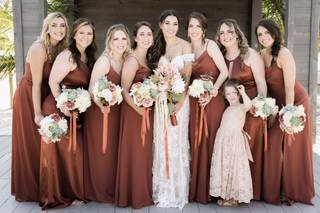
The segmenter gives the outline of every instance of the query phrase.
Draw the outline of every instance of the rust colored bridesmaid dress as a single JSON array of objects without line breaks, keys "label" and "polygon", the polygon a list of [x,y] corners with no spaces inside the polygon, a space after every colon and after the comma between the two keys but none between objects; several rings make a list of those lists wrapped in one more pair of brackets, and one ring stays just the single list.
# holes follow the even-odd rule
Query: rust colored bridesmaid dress
[{"label": "rust colored bridesmaid dress", "polygon": [[[250,162],[251,172],[253,184],[253,200],[260,200],[262,193],[262,182],[263,160],[264,138],[264,131],[265,125],[264,120],[258,117],[254,117],[249,111],[246,115],[246,121],[244,126],[244,130],[249,134],[251,138],[249,142],[250,147],[253,159],[254,162]],[[231,73],[229,75],[231,79],[238,80],[245,88],[247,94],[251,100],[256,97],[258,93],[256,85],[252,71],[250,67],[241,62],[240,56],[231,61],[226,59],[227,66],[229,67],[230,63],[233,62]]]},{"label": "rust colored bridesmaid dress", "polygon": [[[115,187],[117,163],[119,138],[120,116],[120,105],[115,105],[110,107],[110,111],[108,117],[108,133],[107,148],[104,154],[102,150],[103,118],[103,114],[98,106],[93,103],[91,107],[85,112],[84,127],[84,133],[85,139],[84,148],[84,166],[85,198],[89,200],[112,203],[114,202],[115,192]],[[120,85],[120,75],[111,67],[106,77],[116,85]]]},{"label": "rust colored bridesmaid dress", "polygon": [[[39,172],[40,150],[40,136],[38,132],[38,127],[34,121],[34,112],[32,96],[32,76],[30,64],[26,62],[25,67],[25,72],[21,81],[16,90],[13,101],[12,134],[12,157],[11,180],[11,192],[15,197],[16,200],[21,201],[39,201]],[[41,91],[41,103],[44,99],[50,92],[50,89],[48,83],[49,75],[53,64],[49,62],[44,62],[43,69]]]},{"label": "rust colored bridesmaid dress", "polygon": [[[204,109],[204,119],[206,119],[208,134],[206,138],[204,127],[206,128],[204,122],[201,136],[201,140],[198,140],[199,134],[199,130],[200,120],[200,107],[198,103],[198,99],[190,96],[190,120],[189,129],[191,152],[191,180],[190,185],[189,200],[193,202],[207,203],[210,199],[209,192],[209,185],[210,175],[211,161],[216,133],[220,125],[221,118],[226,107],[226,103],[223,95],[219,92],[217,96],[212,98],[211,100]],[[215,63],[206,50],[205,50],[193,64],[191,79],[191,83],[194,79],[198,79],[202,75],[207,75],[212,77],[213,84],[216,81],[220,73]]]},{"label": "rust colored bridesmaid dress", "polygon": [[[69,152],[68,148],[69,144],[69,138],[65,137],[56,143],[45,144],[44,142],[41,142],[40,169],[40,205],[43,210],[51,208],[62,208],[68,206],[75,200],[84,200],[84,190],[83,167],[83,132],[81,114],[77,123],[77,134],[76,149]],[[87,89],[91,73],[89,69],[85,63],[80,62],[80,66],[68,73],[61,83],[61,85],[64,85],[68,88],[82,88]],[[45,100],[43,104],[43,111],[44,115],[49,115],[53,113],[59,113],[61,114],[58,108],[56,108],[56,102],[54,97],[51,93]]]},{"label": "rust colored bridesmaid dress", "polygon": [[[311,200],[315,194],[313,173],[312,150],[312,131],[311,108],[310,101],[307,93],[303,86],[297,81],[295,81],[294,90],[294,105],[303,105],[306,113],[306,123],[303,131],[294,135],[294,139],[291,138],[280,129],[278,118],[268,131],[268,148],[264,158],[264,169],[263,192],[263,197],[265,201],[275,204],[280,204],[281,192],[287,198],[289,202],[296,201],[308,204],[311,204]],[[284,83],[283,70],[274,65],[266,69],[266,78],[269,96],[276,99],[276,103],[280,108],[285,105],[285,87]]]},{"label": "rust colored bridesmaid dress", "polygon": [[[141,208],[145,206],[153,205],[152,194],[152,145],[153,141],[152,126],[150,126],[150,130],[146,132],[144,146],[141,139],[141,128],[142,116],[138,114],[135,110],[124,101],[121,106],[120,127],[118,161],[116,183],[115,204],[122,207],[128,206],[132,206],[132,208]],[[151,70],[139,64],[139,67],[132,83],[141,82],[148,76],[152,74]],[[153,124],[153,110],[149,110],[150,120],[150,124]]]}]

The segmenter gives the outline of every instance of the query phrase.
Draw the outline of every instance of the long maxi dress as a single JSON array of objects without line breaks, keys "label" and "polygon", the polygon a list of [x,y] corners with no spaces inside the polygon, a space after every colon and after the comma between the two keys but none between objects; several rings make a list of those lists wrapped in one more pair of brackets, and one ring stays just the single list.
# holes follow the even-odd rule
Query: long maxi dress
[{"label": "long maxi dress", "polygon": [[[141,130],[142,116],[137,113],[125,100],[121,105],[120,128],[117,173],[116,181],[115,204],[122,207],[131,206],[136,209],[151,205],[153,205],[152,196],[152,142],[153,132],[152,127],[146,131],[144,144],[142,143],[141,136]],[[152,74],[152,71],[139,63],[139,67],[134,78],[132,83],[142,82],[147,77]],[[149,110],[150,120],[151,125],[153,121],[153,110]],[[133,55],[128,57],[134,57]]]},{"label": "long maxi dress", "polygon": [[[84,200],[84,190],[83,167],[83,129],[81,113],[77,122],[77,138],[75,150],[69,151],[68,147],[69,145],[69,138],[63,137],[60,142],[47,144],[41,141],[40,170],[40,205],[43,210],[51,208],[62,208],[68,206],[75,200]],[[68,88],[82,88],[87,89],[89,83],[91,72],[87,65],[83,62],[80,62],[80,67],[78,67],[66,75],[60,85],[64,85]],[[56,106],[56,102],[52,92],[45,100],[42,107],[44,115],[49,115],[53,113],[60,113],[60,110]]]},{"label": "long maxi dress", "polygon": [[[120,105],[115,105],[110,107],[110,111],[108,115],[108,126],[107,147],[104,154],[102,149],[103,133],[103,114],[98,106],[93,103],[88,109],[85,114],[84,123],[84,166],[85,198],[88,200],[112,203],[114,202],[117,163],[119,136],[120,118]],[[110,69],[106,76],[108,80],[119,86],[120,84],[120,75],[111,66]]]},{"label": "long maxi dress", "polygon": [[[312,130],[311,107],[310,100],[306,91],[300,82],[299,83],[296,79],[294,87],[294,105],[303,105],[306,113],[306,123],[303,131],[294,135],[294,139],[290,136],[286,134],[280,129],[278,119],[276,119],[273,125],[268,131],[268,148],[264,158],[264,170],[263,193],[263,199],[269,203],[280,204],[281,192],[289,201],[296,201],[308,204],[311,204],[311,199],[315,196],[313,170],[312,151]],[[285,105],[285,87],[284,83],[283,70],[276,65],[266,68],[266,78],[269,96],[276,99],[276,103],[280,108]]]},{"label": "long maxi dress", "polygon": [[[244,126],[244,130],[249,134],[251,138],[249,142],[253,158],[253,162],[250,162],[251,171],[253,186],[253,199],[260,200],[262,195],[262,181],[263,177],[262,174],[263,170],[263,166],[264,140],[265,125],[264,120],[258,117],[254,117],[250,112],[247,112],[245,125]],[[232,69],[230,74],[230,78],[237,80],[245,87],[245,91],[251,100],[256,97],[258,93],[257,88],[252,71],[250,67],[241,62],[240,56],[231,61],[226,59],[227,66],[230,68],[230,63],[232,63]]]},{"label": "long maxi dress", "polygon": [[[13,100],[12,123],[12,143],[11,192],[14,195],[16,200],[21,201],[39,201],[39,172],[40,150],[40,135],[38,131],[38,127],[34,121],[34,109],[32,97],[32,78],[31,67],[29,63],[26,63],[24,75],[17,88]],[[42,72],[41,99],[41,104],[44,99],[50,92],[48,81],[52,65],[52,63],[48,61],[44,63]]]},{"label": "long maxi dress", "polygon": [[221,124],[217,132],[212,159],[210,177],[210,195],[216,197],[220,197],[225,200],[235,199],[239,202],[249,203],[253,196],[252,181],[250,171],[249,160],[253,161],[249,146],[247,133],[242,130],[246,119],[246,112],[241,109],[241,105],[236,106],[229,106],[225,111],[222,118]]},{"label": "long maxi dress", "polygon": [[[189,132],[190,138],[191,160],[191,176],[190,185],[189,200],[202,203],[206,203],[210,200],[209,191],[210,167],[215,138],[224,111],[226,107],[226,102],[221,92],[219,92],[217,96],[212,98],[210,102],[205,107],[203,117],[206,121],[206,122],[200,120],[200,107],[198,103],[198,99],[190,96],[190,113]],[[206,50],[194,61],[193,65],[191,79],[191,84],[194,79],[202,78],[200,77],[203,75],[211,76],[213,84],[217,79],[220,73],[215,63]],[[199,128],[200,122],[203,122],[203,127],[200,141],[198,140],[199,134]],[[206,138],[204,127],[208,129],[208,134]]]},{"label": "long maxi dress", "polygon": [[[182,209],[185,204],[188,203],[189,186],[190,176],[190,148],[188,131],[190,107],[189,98],[185,96],[181,109],[176,113],[177,122],[177,126],[172,126],[169,118],[166,121],[160,113],[162,108],[156,103],[154,123],[154,135],[153,166],[152,170],[153,174],[153,200],[158,207],[173,207]],[[194,60],[194,54],[185,54],[176,56],[170,61],[163,56],[159,59],[159,64],[167,64],[169,63],[174,66],[181,72],[183,70],[185,61],[190,62]],[[166,123],[167,131],[163,130],[161,127]],[[167,146],[164,139],[166,138],[166,132],[167,132]]]}]

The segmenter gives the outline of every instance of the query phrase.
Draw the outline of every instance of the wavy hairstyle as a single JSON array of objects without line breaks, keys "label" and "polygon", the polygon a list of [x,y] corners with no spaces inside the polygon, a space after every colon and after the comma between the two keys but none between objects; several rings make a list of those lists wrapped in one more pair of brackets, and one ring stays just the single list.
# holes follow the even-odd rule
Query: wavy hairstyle
[{"label": "wavy hairstyle", "polygon": [[[271,36],[274,40],[274,41],[271,48],[271,52],[272,58],[271,65],[275,65],[273,64],[275,63],[282,45],[283,40],[282,35],[280,29],[277,24],[273,21],[269,19],[262,19],[257,25],[255,29],[255,34],[258,41],[258,38],[257,30],[259,26],[263,27],[268,30]],[[259,48],[263,50],[263,46],[258,42],[259,44]]]},{"label": "wavy hairstyle", "polygon": [[189,24],[191,19],[193,18],[199,21],[201,28],[203,32],[202,38],[202,42],[203,44],[205,43],[205,39],[208,25],[207,23],[207,19],[205,14],[203,13],[197,12],[193,12],[191,13],[190,13],[187,20],[187,24],[186,28],[188,29]]},{"label": "wavy hairstyle", "polygon": [[111,26],[110,26],[107,31],[106,35],[105,44],[105,49],[103,53],[104,54],[108,55],[108,56],[112,57],[113,54],[111,48],[111,43],[114,35],[116,31],[121,31],[125,34],[128,44],[126,49],[123,55],[123,59],[124,58],[129,54],[131,50],[130,45],[131,47],[131,42],[128,28],[125,25],[121,24],[116,24]]},{"label": "wavy hairstyle", "polygon": [[80,62],[81,54],[77,47],[76,46],[76,41],[74,38],[75,34],[76,34],[80,27],[85,26],[87,25],[91,27],[93,32],[93,38],[92,42],[85,50],[85,51],[87,58],[87,64],[89,68],[92,68],[94,64],[95,60],[96,45],[95,40],[95,30],[94,23],[90,20],[86,18],[79,18],[73,23],[72,30],[70,35],[70,39],[68,48],[71,52],[71,56],[72,58],[76,63],[79,68],[80,66]]},{"label": "wavy hairstyle", "polygon": [[[156,68],[159,60],[161,56],[165,54],[166,48],[166,43],[162,30],[159,28],[156,36],[154,42],[153,46],[149,48],[149,52],[147,56],[148,66],[152,69]],[[174,9],[167,9],[161,13],[158,19],[158,22],[160,26],[168,16],[174,16],[177,18],[178,22],[178,24],[180,24],[179,19]]]},{"label": "wavy hairstyle", "polygon": [[[143,26],[145,26],[149,28],[152,32],[153,33],[154,31],[152,27],[151,23],[150,23],[147,21],[138,21],[140,22],[136,22],[134,26],[133,34],[134,38],[137,36],[139,29]],[[137,45],[136,41],[134,41],[132,45],[132,49],[136,49]]]},{"label": "wavy hairstyle", "polygon": [[238,41],[238,46],[240,50],[240,58],[243,63],[244,59],[248,56],[249,47],[248,42],[244,34],[241,30],[236,20],[232,19],[224,19],[220,21],[217,27],[216,35],[215,36],[215,40],[218,45],[220,48],[220,49],[224,56],[226,52],[226,49],[221,43],[219,38],[220,34],[220,29],[223,24],[225,24],[229,27],[234,29],[235,32],[238,37],[237,39]]},{"label": "wavy hairstyle", "polygon": [[[69,30],[68,22],[66,18],[62,13],[58,12],[54,12],[49,14],[48,14],[46,18],[44,19],[40,36],[39,39],[41,43],[42,41],[45,48],[48,62],[49,61],[54,61],[54,60],[59,53],[67,47],[68,38]],[[56,46],[52,46],[50,40],[49,27],[52,22],[55,18],[60,18],[64,20],[65,24],[65,30],[66,28],[65,36]]]}]

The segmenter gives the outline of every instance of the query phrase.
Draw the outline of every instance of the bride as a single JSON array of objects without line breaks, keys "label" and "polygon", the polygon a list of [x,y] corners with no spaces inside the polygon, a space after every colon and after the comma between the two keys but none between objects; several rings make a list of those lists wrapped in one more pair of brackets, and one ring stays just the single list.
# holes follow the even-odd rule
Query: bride
[{"label": "bride", "polygon": [[[177,207],[181,209],[188,202],[189,184],[190,171],[189,168],[189,146],[188,135],[189,113],[189,99],[185,90],[182,100],[175,105],[174,110],[177,120],[177,126],[172,126],[170,119],[164,120],[160,115],[158,106],[156,101],[154,124],[153,170],[153,199],[155,204],[159,207]],[[187,80],[186,85],[186,89],[189,82],[194,56],[191,52],[191,47],[188,42],[176,36],[179,25],[179,20],[174,10],[171,9],[163,11],[159,18],[159,23],[160,29],[155,39],[155,43],[150,52],[149,59],[149,66],[154,69],[159,64],[170,64],[176,67],[180,72]],[[168,128],[163,128],[164,125]]]}]

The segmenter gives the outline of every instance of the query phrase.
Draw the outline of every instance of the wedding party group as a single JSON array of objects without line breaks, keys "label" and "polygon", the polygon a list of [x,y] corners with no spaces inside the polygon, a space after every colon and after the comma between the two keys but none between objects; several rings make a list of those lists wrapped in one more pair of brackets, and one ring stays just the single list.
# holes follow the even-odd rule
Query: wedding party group
[{"label": "wedding party group", "polygon": [[60,12],[49,13],[44,20],[40,36],[30,47],[26,55],[24,75],[15,92],[13,104],[11,193],[17,201],[27,201],[38,202],[42,209],[62,208],[92,201],[110,203],[120,207],[130,206],[137,209],[152,205],[165,208],[183,208],[189,201],[205,204],[214,202],[221,206],[236,206],[256,199],[276,205],[298,202],[312,205],[312,199],[315,195],[313,171],[311,106],[307,91],[296,79],[296,66],[292,53],[284,46],[279,26],[273,20],[263,19],[256,25],[255,33],[259,49],[250,48],[246,38],[235,19],[223,19],[218,23],[214,39],[206,36],[208,24],[206,14],[192,11],[187,18],[187,40],[178,37],[177,33],[182,26],[175,10],[167,9],[160,14],[156,33],[149,21],[140,21],[134,24],[132,35],[124,24],[114,24],[106,30],[104,51],[96,60],[95,27],[91,19],[83,18],[76,19],[70,28],[66,17]]}]

